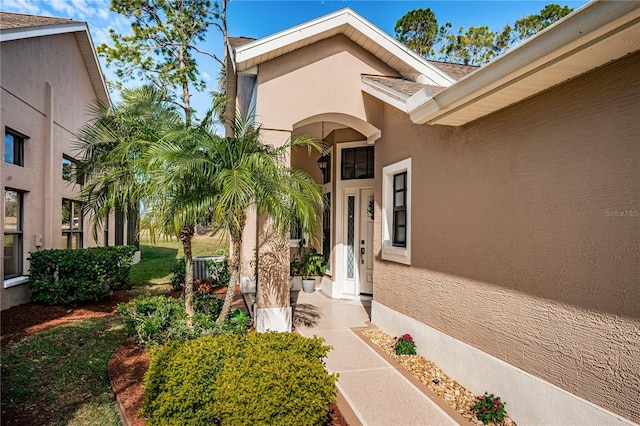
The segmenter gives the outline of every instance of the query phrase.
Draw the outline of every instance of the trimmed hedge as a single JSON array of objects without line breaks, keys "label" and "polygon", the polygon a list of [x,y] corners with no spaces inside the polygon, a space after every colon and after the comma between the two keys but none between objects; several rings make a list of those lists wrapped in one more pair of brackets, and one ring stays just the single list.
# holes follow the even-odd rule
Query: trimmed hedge
[{"label": "trimmed hedge", "polygon": [[144,378],[145,396],[142,413],[150,425],[222,424],[229,425],[255,425],[262,424],[285,425],[321,425],[327,420],[328,406],[335,401],[337,375],[328,373],[322,359],[332,347],[323,345],[324,340],[316,337],[309,339],[295,333],[267,332],[242,335],[230,335],[208,336],[182,343],[172,341],[150,352],[150,367]]},{"label": "trimmed hedge", "polygon": [[129,288],[129,273],[136,248],[132,246],[110,246],[71,250],[44,250],[36,252],[30,252],[29,284],[32,291],[32,299],[37,302],[52,304],[64,304],[89,300],[97,300],[110,289],[115,290]]}]

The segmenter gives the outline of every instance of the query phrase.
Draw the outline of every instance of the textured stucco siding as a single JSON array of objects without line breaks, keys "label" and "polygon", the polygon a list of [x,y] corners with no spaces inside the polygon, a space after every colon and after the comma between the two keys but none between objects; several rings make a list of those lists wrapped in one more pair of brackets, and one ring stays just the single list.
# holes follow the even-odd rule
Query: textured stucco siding
[{"label": "textured stucco siding", "polygon": [[[404,113],[385,106],[383,138],[376,143],[376,170],[410,156],[413,162],[412,251],[411,267],[380,260],[380,204],[376,216],[374,300],[632,421],[640,422],[640,155],[640,54],[637,53],[461,128],[412,125]],[[376,199],[381,200],[381,181],[378,175]]]}]

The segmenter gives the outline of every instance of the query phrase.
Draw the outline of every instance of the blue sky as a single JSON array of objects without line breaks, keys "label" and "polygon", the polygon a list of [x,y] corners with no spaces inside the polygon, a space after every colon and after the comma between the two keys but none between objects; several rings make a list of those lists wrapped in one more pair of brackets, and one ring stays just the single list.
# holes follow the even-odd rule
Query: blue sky
[{"label": "blue sky", "polygon": [[[343,8],[349,7],[386,32],[393,35],[396,21],[410,10],[420,8],[432,8],[439,23],[452,22],[453,28],[486,25],[495,31],[523,16],[538,12],[547,4],[555,1],[453,1],[397,1],[393,0],[367,1],[317,1],[313,0],[291,1],[256,0],[232,0],[228,7],[228,29],[230,35],[260,38],[302,23]],[[71,18],[88,23],[96,46],[104,42],[109,42],[108,34],[109,27],[123,33],[129,32],[129,23],[125,18],[109,11],[109,0],[2,0],[1,10],[5,11]],[[210,91],[215,90],[216,78],[219,67],[213,60],[202,57],[198,59],[201,72],[208,85],[206,92],[194,94],[194,105],[200,117],[210,104]],[[212,28],[203,48],[218,55],[222,54],[222,37]],[[586,1],[556,1],[556,3],[576,8],[584,5]],[[103,63],[103,70],[108,78],[113,78],[113,73],[109,71]],[[117,101],[117,93],[111,96]]]}]

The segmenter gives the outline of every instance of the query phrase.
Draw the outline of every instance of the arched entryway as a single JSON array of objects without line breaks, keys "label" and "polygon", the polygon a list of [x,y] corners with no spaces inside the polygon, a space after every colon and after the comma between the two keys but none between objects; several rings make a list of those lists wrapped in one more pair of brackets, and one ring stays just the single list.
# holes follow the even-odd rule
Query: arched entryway
[{"label": "arched entryway", "polygon": [[[373,292],[373,273],[374,255],[373,251],[374,211],[374,170],[375,152],[374,141],[381,137],[381,130],[360,118],[340,113],[324,113],[303,119],[294,125],[292,131],[294,135],[306,135],[324,141],[328,149],[327,155],[321,160],[324,170],[319,168],[320,153],[315,153],[310,156],[307,152],[291,152],[291,166],[308,172],[322,186],[327,204],[323,218],[322,237],[316,247],[327,259],[329,267],[320,284],[322,290],[332,297],[341,298],[352,298],[371,296]],[[291,240],[292,256],[296,254],[298,240]]]}]

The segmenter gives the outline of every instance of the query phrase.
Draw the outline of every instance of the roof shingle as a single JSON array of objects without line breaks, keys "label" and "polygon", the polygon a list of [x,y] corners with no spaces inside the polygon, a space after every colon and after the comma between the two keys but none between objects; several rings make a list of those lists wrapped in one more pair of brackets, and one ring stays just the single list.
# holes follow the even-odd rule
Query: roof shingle
[{"label": "roof shingle", "polygon": [[430,60],[429,62],[452,77],[457,80],[461,79],[467,75],[479,69],[479,66],[466,65],[446,62],[432,61]]},{"label": "roof shingle", "polygon": [[70,23],[75,23],[80,22],[67,18],[61,18],[14,13],[6,12],[0,12],[0,29],[4,30],[7,29],[12,29],[36,27],[43,26]]}]

